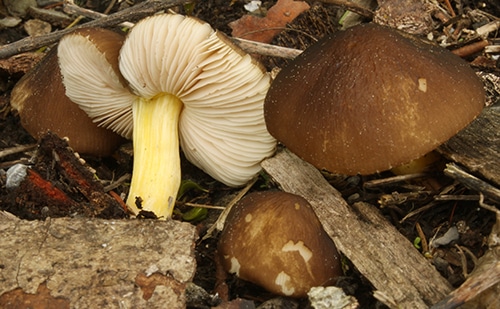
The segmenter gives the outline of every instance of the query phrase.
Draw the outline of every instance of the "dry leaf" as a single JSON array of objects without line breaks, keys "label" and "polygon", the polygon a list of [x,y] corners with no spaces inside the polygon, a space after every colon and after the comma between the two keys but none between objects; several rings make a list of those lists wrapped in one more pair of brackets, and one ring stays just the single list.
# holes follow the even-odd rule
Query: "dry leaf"
[{"label": "dry leaf", "polygon": [[236,21],[230,23],[229,26],[233,29],[232,33],[233,37],[236,37],[259,42],[266,43],[270,43],[274,37],[278,34],[285,28],[287,24],[294,20],[298,15],[309,8],[309,6],[306,2],[291,0],[280,0],[272,7],[271,7],[265,17],[260,17],[252,15],[246,15]]}]

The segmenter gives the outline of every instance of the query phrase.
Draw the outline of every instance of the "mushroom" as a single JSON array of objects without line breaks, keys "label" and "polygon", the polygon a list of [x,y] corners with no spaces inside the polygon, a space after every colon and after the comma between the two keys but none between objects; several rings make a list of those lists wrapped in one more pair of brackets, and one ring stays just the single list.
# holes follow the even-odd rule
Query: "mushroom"
[{"label": "mushroom", "polygon": [[234,205],[227,217],[225,226],[220,236],[218,246],[218,256],[225,270],[236,275],[240,278],[254,283],[263,287],[271,292],[282,295],[296,297],[304,297],[311,287],[332,285],[342,273],[339,255],[333,242],[323,229],[316,215],[311,206],[304,198],[290,193],[268,191],[251,193]]},{"label": "mushroom", "polygon": [[[62,137],[68,137],[70,146],[79,153],[100,156],[110,155],[117,147],[125,141],[121,136],[107,129],[100,127],[89,118],[86,113],[71,101],[66,95],[58,63],[57,52],[55,48],[47,54],[43,59],[16,84],[11,94],[11,106],[18,111],[22,125],[34,138],[39,138],[49,130]],[[109,30],[99,29],[82,29],[75,32],[73,36],[79,36],[86,39],[89,45],[94,44],[103,50],[101,54],[106,54],[110,62],[114,62],[117,68],[117,55],[123,43],[124,36]],[[82,87],[88,86],[82,83]]]},{"label": "mushroom", "polygon": [[101,88],[117,78],[107,74],[113,72],[105,61],[93,61],[96,52],[76,47],[72,34],[61,39],[58,50],[59,60],[67,95],[85,111],[94,121],[127,137],[132,137],[134,150],[134,167],[127,203],[132,212],[136,214],[142,210],[152,212],[160,219],[171,217],[181,179],[179,144],[187,159],[216,179],[230,186],[242,186],[260,171],[260,161],[274,152],[276,142],[266,130],[263,114],[263,101],[270,83],[269,75],[249,56],[245,54],[207,24],[196,19],[179,15],[161,14],[143,19],[132,28],[119,54],[119,70],[128,83],[128,88],[109,87],[104,94]]},{"label": "mushroom", "polygon": [[474,119],[483,108],[485,97],[483,85],[466,62],[443,48],[426,43],[396,30],[373,24],[364,24],[327,36],[307,49],[278,74],[268,92],[264,106],[266,123],[269,132],[293,152],[318,168],[342,174],[370,174],[406,163],[431,151],[454,135]]}]

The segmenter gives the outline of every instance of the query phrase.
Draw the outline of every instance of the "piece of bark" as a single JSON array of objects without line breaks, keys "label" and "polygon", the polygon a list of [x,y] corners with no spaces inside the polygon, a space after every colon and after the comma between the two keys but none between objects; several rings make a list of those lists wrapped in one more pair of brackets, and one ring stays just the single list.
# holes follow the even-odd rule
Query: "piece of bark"
[{"label": "piece of bark", "polygon": [[392,301],[385,301],[386,305],[394,309],[394,303],[401,308],[426,308],[442,299],[445,295],[451,291],[451,286],[419,252],[372,205],[364,203],[356,203],[351,207],[342,198],[339,192],[328,183],[317,169],[288,151],[284,150],[279,152],[273,157],[262,162],[262,166],[271,177],[281,186],[284,191],[300,195],[310,202],[316,212],[326,231],[334,241],[338,248],[374,286],[379,295],[384,295]]},{"label": "piece of bark", "polygon": [[467,127],[437,149],[438,151],[446,157],[464,166],[470,171],[479,173],[481,176],[500,186],[500,106],[496,105],[484,109],[480,116]]},{"label": "piece of bark", "polygon": [[5,210],[23,219],[39,219],[72,216],[96,217],[106,219],[127,218],[128,214],[119,202],[105,191],[102,183],[98,181],[94,172],[76,156],[75,152],[69,147],[66,139],[62,139],[52,132],[47,132],[41,137],[35,157],[30,158],[32,163],[27,171],[27,175],[18,186],[10,189],[0,201],[0,209]]},{"label": "piece of bark", "polygon": [[185,308],[185,287],[194,275],[196,267],[194,252],[194,242],[197,237],[194,226],[176,221],[140,220],[116,220],[61,218],[42,221],[29,221],[21,220],[5,212],[0,212],[0,233],[2,240],[0,244],[0,308],[19,308],[19,305],[30,303],[30,308]]}]

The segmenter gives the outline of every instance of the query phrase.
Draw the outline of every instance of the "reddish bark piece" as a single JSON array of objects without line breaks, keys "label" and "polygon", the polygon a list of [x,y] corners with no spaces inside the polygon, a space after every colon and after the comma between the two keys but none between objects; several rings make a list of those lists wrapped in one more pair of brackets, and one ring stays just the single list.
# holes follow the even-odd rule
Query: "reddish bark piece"
[{"label": "reddish bark piece", "polygon": [[56,203],[64,203],[69,204],[74,202],[61,190],[56,187],[51,183],[43,178],[36,172],[34,170],[28,169],[28,181],[31,185],[33,189],[37,189],[41,195],[45,195],[47,199],[52,201]]},{"label": "reddish bark piece", "polygon": [[0,296],[0,307],[6,309],[28,308],[37,309],[63,309],[70,308],[70,304],[68,300],[61,297],[54,297],[50,295],[50,291],[45,283],[39,285],[36,294],[25,293],[22,289],[18,288],[11,291],[5,293]]},{"label": "reddish bark piece", "polygon": [[246,15],[236,21],[229,23],[229,25],[232,29],[232,35],[239,38],[266,43],[270,43],[274,37],[282,31],[286,25],[295,19],[299,14],[309,9],[309,5],[306,2],[290,0],[280,0],[272,7],[271,7],[265,17],[260,17],[252,15]]},{"label": "reddish bark piece", "polygon": [[127,214],[118,201],[105,192],[102,184],[96,179],[94,175],[76,156],[65,140],[61,139],[55,134],[48,132],[41,138],[36,156],[34,160],[35,164],[28,170],[28,175],[16,189],[11,192],[13,205],[6,204],[1,207],[22,218],[31,219],[43,219],[48,216],[53,217],[71,216],[76,214],[86,217],[113,218],[125,218]]}]

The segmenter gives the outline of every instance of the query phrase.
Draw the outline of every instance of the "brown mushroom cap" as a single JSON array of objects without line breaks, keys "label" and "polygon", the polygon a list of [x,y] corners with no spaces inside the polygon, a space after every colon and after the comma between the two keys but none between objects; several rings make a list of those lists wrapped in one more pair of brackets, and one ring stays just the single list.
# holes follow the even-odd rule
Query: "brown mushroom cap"
[{"label": "brown mushroom cap", "polygon": [[[110,155],[124,140],[121,136],[107,129],[100,127],[81,109],[66,96],[58,63],[57,50],[53,49],[29,72],[16,84],[11,95],[11,106],[17,110],[20,116],[22,125],[32,136],[39,138],[49,130],[62,137],[68,137],[70,146],[77,152],[100,156]],[[118,58],[117,55],[122,44],[124,37],[112,31],[101,29],[81,29],[74,33],[84,36],[88,36],[90,32],[96,33],[105,45],[106,52],[108,59]]]},{"label": "brown mushroom cap", "polygon": [[279,73],[269,90],[265,102],[265,119],[269,132],[292,151],[318,168],[345,174],[368,174],[389,169],[417,158],[432,150],[450,138],[474,119],[483,108],[485,97],[483,85],[466,62],[443,48],[425,43],[395,30],[374,24],[364,24],[326,37],[307,49]]},{"label": "brown mushroom cap", "polygon": [[341,274],[340,259],[334,244],[322,227],[310,204],[300,196],[283,192],[268,192],[250,193],[232,208],[226,220],[226,224],[219,240],[218,251],[220,258],[225,269],[243,279],[259,285],[274,293],[294,297],[304,297],[311,287],[333,284],[336,278]]}]

